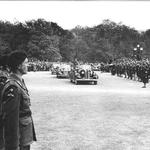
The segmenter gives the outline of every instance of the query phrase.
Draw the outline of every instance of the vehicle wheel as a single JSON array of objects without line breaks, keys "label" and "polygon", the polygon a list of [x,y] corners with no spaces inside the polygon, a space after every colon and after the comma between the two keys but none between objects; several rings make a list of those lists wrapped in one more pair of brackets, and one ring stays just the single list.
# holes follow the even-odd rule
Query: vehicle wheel
[{"label": "vehicle wheel", "polygon": [[78,81],[75,81],[75,84],[78,85]]},{"label": "vehicle wheel", "polygon": [[94,85],[97,85],[97,81],[94,81]]}]

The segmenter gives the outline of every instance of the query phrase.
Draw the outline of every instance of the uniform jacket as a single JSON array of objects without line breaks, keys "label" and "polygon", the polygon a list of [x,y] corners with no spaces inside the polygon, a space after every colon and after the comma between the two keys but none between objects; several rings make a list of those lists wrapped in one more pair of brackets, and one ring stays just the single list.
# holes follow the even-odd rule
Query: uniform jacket
[{"label": "uniform jacket", "polygon": [[14,74],[11,74],[9,80],[11,81],[7,83],[3,92],[3,102],[4,122],[4,134],[5,146],[5,150],[18,150],[20,144],[24,146],[29,145],[34,141],[36,141],[35,131],[34,128],[31,111],[30,108],[30,99],[28,91],[23,80],[22,80]]}]

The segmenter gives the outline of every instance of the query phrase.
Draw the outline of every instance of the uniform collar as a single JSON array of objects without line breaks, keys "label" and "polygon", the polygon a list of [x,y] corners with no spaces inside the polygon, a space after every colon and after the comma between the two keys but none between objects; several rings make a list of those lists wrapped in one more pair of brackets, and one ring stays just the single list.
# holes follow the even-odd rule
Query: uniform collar
[{"label": "uniform collar", "polygon": [[18,84],[25,90],[28,92],[27,88],[24,82],[24,79],[18,76],[17,74],[13,73],[11,75],[10,73],[10,78],[11,78],[15,79]]},{"label": "uniform collar", "polygon": [[22,85],[22,78],[15,74],[15,73],[11,73],[13,74],[10,74],[10,78],[11,78],[15,79],[18,83]]}]

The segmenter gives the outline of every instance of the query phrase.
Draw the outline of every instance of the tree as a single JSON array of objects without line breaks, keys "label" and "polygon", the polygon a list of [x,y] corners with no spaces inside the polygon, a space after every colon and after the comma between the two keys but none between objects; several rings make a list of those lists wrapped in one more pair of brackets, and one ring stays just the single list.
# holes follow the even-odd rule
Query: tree
[{"label": "tree", "polygon": [[57,36],[48,36],[44,34],[40,35],[42,36],[34,35],[32,36],[28,44],[28,54],[29,52],[30,56],[38,58],[36,59],[44,60],[48,60],[53,61],[62,59],[61,58],[61,56],[59,52],[59,46],[58,48],[59,41],[59,37]]},{"label": "tree", "polygon": [[10,48],[8,43],[6,42],[0,37],[0,55],[6,54],[10,52]]}]

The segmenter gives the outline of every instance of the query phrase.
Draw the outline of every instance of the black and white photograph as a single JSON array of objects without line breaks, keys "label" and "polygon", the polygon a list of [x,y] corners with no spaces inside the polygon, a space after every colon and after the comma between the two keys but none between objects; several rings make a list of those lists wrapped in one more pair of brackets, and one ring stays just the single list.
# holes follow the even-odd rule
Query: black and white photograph
[{"label": "black and white photograph", "polygon": [[13,1],[0,1],[0,150],[150,150],[150,44],[150,1],[132,1],[114,0],[110,1],[76,0],[68,1],[60,0],[52,1],[48,0],[42,1]]}]

